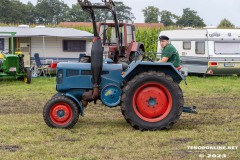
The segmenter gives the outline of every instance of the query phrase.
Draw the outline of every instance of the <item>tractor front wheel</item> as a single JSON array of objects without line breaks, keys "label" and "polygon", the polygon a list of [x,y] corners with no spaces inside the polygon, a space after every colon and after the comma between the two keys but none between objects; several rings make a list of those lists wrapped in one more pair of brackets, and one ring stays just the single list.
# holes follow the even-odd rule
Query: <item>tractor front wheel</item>
[{"label": "tractor front wheel", "polygon": [[182,112],[183,102],[183,95],[181,90],[178,84],[174,82],[171,77],[161,72],[150,71],[148,72],[144,72],[136,76],[131,80],[127,83],[123,90],[121,101],[121,107],[122,113],[127,122],[133,127],[140,130],[157,130],[168,129],[177,122]]},{"label": "tractor front wheel", "polygon": [[45,122],[49,127],[56,128],[65,128],[69,129],[73,127],[77,122],[79,117],[79,113],[78,108],[75,102],[71,99],[65,96],[56,96],[54,97],[48,101],[44,107],[43,112],[43,117]]}]

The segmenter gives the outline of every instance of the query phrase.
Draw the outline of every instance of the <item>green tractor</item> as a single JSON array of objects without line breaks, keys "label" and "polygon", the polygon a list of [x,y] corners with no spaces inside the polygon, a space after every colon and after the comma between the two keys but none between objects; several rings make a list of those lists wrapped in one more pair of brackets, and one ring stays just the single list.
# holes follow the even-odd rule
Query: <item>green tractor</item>
[{"label": "green tractor", "polygon": [[28,84],[32,83],[31,82],[31,69],[28,67],[24,67],[24,54],[21,53],[23,52],[18,51],[14,52],[14,42],[13,37],[15,36],[16,32],[0,32],[0,34],[4,34],[11,35],[11,53],[2,51],[0,54],[0,79],[4,79],[8,78],[11,79],[13,78],[22,80]]}]

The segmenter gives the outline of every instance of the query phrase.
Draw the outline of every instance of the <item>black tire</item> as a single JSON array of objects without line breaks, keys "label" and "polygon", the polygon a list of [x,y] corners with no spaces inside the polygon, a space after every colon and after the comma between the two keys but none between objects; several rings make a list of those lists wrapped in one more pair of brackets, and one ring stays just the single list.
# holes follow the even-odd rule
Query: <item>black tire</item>
[{"label": "black tire", "polygon": [[19,56],[19,67],[21,72],[24,72],[24,60],[22,55],[20,58]]},{"label": "black tire", "polygon": [[79,110],[75,102],[71,99],[65,96],[56,96],[54,97],[48,101],[44,107],[43,112],[43,117],[45,122],[49,127],[56,128],[64,128],[69,129],[73,127],[77,122],[79,118]]},{"label": "black tire", "polygon": [[25,80],[26,83],[29,84],[31,83],[31,75],[32,77],[31,69],[29,68],[25,68],[26,75]]},{"label": "black tire", "polygon": [[121,107],[122,113],[124,117],[129,124],[136,129],[143,130],[157,130],[168,129],[176,123],[180,117],[183,107],[183,96],[182,91],[177,83],[173,81],[172,77],[168,76],[161,72],[148,71],[150,72],[143,72],[136,76],[128,82],[123,89],[121,100]]},{"label": "black tire", "polygon": [[62,96],[62,94],[57,93],[53,95],[51,99],[52,99],[58,96]]}]

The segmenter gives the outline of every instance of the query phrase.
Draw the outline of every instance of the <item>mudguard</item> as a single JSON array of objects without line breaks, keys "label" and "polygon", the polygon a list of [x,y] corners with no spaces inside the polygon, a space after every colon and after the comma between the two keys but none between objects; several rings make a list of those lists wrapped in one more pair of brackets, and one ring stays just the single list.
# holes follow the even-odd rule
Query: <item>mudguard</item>
[{"label": "mudguard", "polygon": [[149,70],[154,71],[158,71],[163,72],[166,74],[171,76],[175,82],[179,83],[183,80],[185,80],[185,77],[174,67],[172,63],[153,62],[146,61],[133,61],[129,66],[127,70],[126,69],[123,75],[122,74],[123,79],[127,81],[129,80],[136,75],[142,72],[145,72]]},{"label": "mudguard", "polygon": [[83,117],[84,110],[84,107],[83,107],[81,102],[74,96],[68,93],[64,93],[64,95],[70,98],[76,102],[79,107],[80,111],[80,113]]}]

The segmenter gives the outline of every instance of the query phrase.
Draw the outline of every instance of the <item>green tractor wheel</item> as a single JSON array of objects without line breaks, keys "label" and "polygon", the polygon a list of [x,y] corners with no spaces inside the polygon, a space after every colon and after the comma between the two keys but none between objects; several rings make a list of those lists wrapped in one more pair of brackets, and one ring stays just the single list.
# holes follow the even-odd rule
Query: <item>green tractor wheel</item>
[{"label": "green tractor wheel", "polygon": [[26,76],[24,78],[24,82],[26,82],[28,84],[32,83],[31,82],[31,69],[29,68],[25,68]]}]

